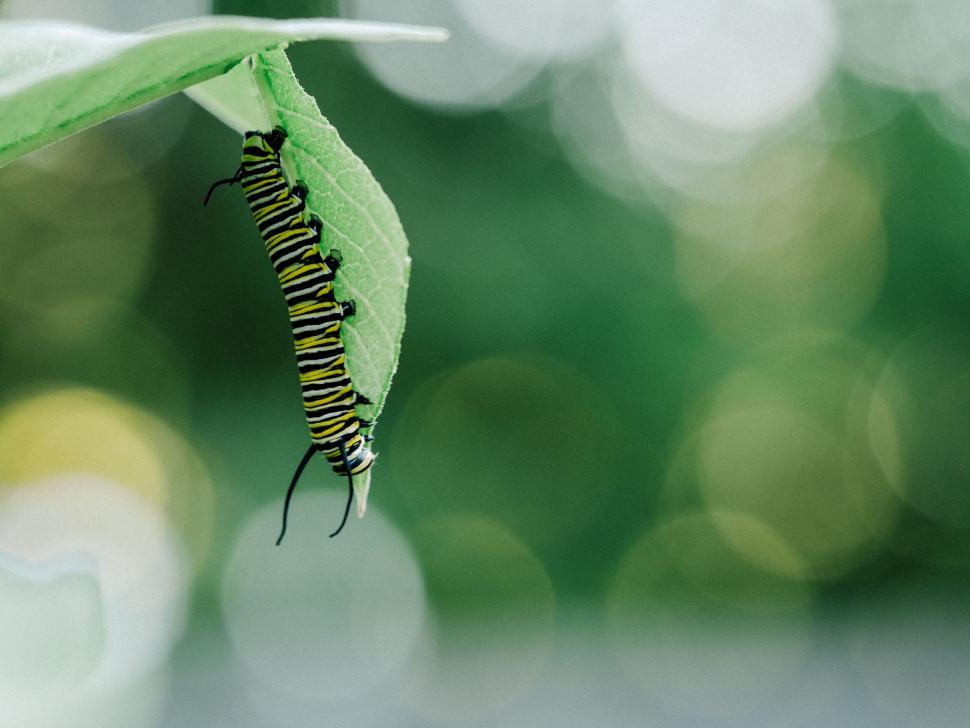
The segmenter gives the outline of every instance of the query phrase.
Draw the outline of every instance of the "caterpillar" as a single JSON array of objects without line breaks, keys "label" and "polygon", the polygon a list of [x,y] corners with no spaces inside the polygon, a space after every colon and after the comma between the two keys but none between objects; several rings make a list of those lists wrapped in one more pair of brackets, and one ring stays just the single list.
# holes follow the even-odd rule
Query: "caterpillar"
[{"label": "caterpillar", "polygon": [[[346,364],[346,355],[340,335],[342,322],[357,312],[354,301],[337,301],[334,292],[334,281],[341,262],[339,252],[333,249],[325,256],[321,253],[322,222],[315,216],[305,219],[306,187],[299,183],[288,187],[281,164],[280,151],[288,135],[279,126],[271,132],[250,131],[245,133],[240,167],[232,177],[213,183],[204,199],[206,205],[215,188],[223,184],[240,184],[279,281],[287,306],[296,354],[303,404],[312,442],[296,468],[284,501],[281,532],[275,544],[280,545],[286,532],[290,502],[299,479],[314,453],[321,452],[335,473],[348,478],[348,499],[340,525],[329,537],[335,536],[344,528],[354,496],[354,477],[367,473],[377,457],[370,447],[372,436],[363,432],[375,424],[357,415],[356,406],[373,404],[368,398],[355,391]],[[363,512],[363,499],[357,508]]]}]

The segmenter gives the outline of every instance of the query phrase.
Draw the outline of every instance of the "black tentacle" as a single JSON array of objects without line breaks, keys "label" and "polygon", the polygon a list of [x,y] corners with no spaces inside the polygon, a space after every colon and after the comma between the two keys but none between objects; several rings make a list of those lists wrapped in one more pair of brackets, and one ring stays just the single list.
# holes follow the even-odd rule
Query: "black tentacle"
[{"label": "black tentacle", "polygon": [[285,498],[282,519],[282,528],[279,536],[276,542],[277,547],[281,544],[287,528],[287,520],[289,507],[293,493],[301,475],[316,449],[316,445],[312,443],[298,465],[293,477]]},{"label": "black tentacle", "polygon": [[203,205],[206,206],[214,190],[221,185],[226,184],[231,186],[241,181],[243,173],[243,169],[241,166],[232,177],[216,181],[210,187],[205,197]]},{"label": "black tentacle", "polygon": [[332,538],[341,532],[347,520],[353,498],[353,477],[349,463],[346,456],[346,451],[343,442],[339,442],[338,445],[340,449],[341,456],[348,478],[348,497],[343,517],[339,526],[330,536]]}]

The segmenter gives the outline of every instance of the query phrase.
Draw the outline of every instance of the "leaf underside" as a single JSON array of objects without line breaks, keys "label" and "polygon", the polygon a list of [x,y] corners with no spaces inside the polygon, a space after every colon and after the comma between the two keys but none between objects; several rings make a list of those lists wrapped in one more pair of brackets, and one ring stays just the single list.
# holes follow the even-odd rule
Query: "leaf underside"
[{"label": "leaf underside", "polygon": [[212,16],[166,25],[136,33],[114,33],[78,25],[53,22],[0,22],[0,167],[28,153],[139,106],[223,74],[248,56],[298,40],[323,39],[351,41],[442,40],[446,34],[438,29],[329,19],[285,21],[227,16]]}]

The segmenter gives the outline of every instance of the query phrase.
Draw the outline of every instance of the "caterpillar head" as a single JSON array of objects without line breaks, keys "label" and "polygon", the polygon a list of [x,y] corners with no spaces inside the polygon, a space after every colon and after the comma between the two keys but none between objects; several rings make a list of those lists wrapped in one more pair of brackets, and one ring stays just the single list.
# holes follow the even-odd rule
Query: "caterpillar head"
[{"label": "caterpillar head", "polygon": [[244,146],[254,146],[260,149],[265,153],[274,155],[278,154],[288,135],[282,127],[277,126],[271,132],[251,131],[246,131]]},{"label": "caterpillar head", "polygon": [[270,132],[262,135],[266,143],[273,152],[279,152],[283,145],[287,136],[286,132],[282,127],[278,126]]}]

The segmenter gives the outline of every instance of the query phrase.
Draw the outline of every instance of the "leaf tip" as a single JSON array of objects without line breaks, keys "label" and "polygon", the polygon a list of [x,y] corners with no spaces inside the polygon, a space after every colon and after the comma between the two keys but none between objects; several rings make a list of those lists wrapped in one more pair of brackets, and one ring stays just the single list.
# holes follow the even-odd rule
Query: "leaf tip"
[{"label": "leaf tip", "polygon": [[427,30],[427,40],[434,42],[443,42],[450,39],[450,32],[447,28],[431,26]]},{"label": "leaf tip", "polygon": [[371,478],[371,470],[368,469],[354,481],[354,487],[357,510],[356,508],[358,518],[363,518],[366,512],[367,502]]}]

